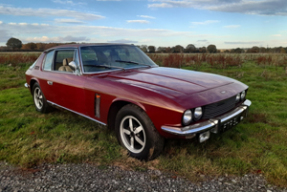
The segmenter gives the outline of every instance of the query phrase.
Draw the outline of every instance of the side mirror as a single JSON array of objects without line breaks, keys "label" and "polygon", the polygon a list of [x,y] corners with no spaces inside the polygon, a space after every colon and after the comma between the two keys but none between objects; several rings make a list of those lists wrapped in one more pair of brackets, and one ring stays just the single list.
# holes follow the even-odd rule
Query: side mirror
[{"label": "side mirror", "polygon": [[69,64],[69,66],[73,67],[75,70],[77,68],[77,64],[73,61],[72,60]]},{"label": "side mirror", "polygon": [[76,61],[72,61],[69,63],[69,67],[70,66],[75,70],[74,74],[75,73],[77,74],[80,75],[80,71],[78,65],[74,62]]}]

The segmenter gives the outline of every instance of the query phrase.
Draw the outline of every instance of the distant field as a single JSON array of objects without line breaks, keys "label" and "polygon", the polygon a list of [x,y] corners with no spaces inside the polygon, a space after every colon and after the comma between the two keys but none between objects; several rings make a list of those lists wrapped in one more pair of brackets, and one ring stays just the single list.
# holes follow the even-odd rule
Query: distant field
[{"label": "distant field", "polygon": [[19,52],[1,52],[0,50],[0,55],[14,54],[36,54],[40,55],[42,53],[37,51],[33,52],[21,52],[23,51]]},{"label": "distant field", "polygon": [[200,180],[202,174],[214,177],[225,174],[242,175],[247,173],[262,174],[273,184],[287,187],[287,77],[287,57],[283,54],[257,54],[253,55],[245,54],[240,55],[224,54],[222,58],[219,54],[208,54],[204,56],[195,54],[186,55],[182,57],[173,55],[150,55],[158,64],[173,67],[177,66],[189,70],[195,70],[216,73],[237,79],[249,86],[247,98],[251,100],[252,104],[249,116],[242,124],[219,136],[214,136],[207,142],[200,144],[192,140],[168,140],[163,153],[158,159],[150,162],[143,162],[127,157],[125,151],[119,146],[113,133],[108,132],[105,127],[66,111],[56,110],[46,115],[36,112],[30,92],[23,86],[25,82],[25,71],[38,56],[29,57],[25,54],[15,54],[17,59],[0,54],[0,160],[24,167],[30,167],[44,162],[55,163],[75,163],[88,162],[103,166],[114,165],[142,171],[155,168],[166,171],[195,180]]}]

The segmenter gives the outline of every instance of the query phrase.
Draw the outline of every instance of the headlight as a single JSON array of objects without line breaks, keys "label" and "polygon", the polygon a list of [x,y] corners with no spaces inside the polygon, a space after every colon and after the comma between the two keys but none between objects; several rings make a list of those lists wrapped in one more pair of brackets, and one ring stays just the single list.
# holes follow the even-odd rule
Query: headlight
[{"label": "headlight", "polygon": [[236,102],[239,102],[240,100],[241,94],[240,93],[236,95]]},{"label": "headlight", "polygon": [[241,94],[241,100],[243,100],[245,98],[246,94],[246,92],[244,90]]},{"label": "headlight", "polygon": [[197,107],[198,108],[195,108],[194,113],[194,117],[197,121],[198,120],[202,117],[202,108],[201,107]]},{"label": "headlight", "polygon": [[187,125],[191,123],[192,119],[192,114],[191,110],[186,110],[183,115],[183,117],[182,121],[184,125]]}]

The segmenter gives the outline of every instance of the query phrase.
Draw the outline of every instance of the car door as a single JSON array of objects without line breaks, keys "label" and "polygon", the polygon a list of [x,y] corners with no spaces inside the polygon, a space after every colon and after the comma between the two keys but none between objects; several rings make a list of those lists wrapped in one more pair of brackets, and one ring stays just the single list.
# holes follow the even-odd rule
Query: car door
[{"label": "car door", "polygon": [[46,89],[49,92],[43,94],[48,96],[47,97],[48,102],[55,104],[59,106],[78,113],[85,114],[85,94],[83,84],[84,86],[84,81],[85,77],[80,74],[76,65],[76,68],[69,65],[72,60],[77,65],[79,64],[78,58],[78,54],[77,49],[59,49],[54,51],[53,55],[52,64],[50,64],[51,61],[49,53],[46,56],[43,68],[43,72],[45,77],[45,82],[41,84],[45,84]]}]

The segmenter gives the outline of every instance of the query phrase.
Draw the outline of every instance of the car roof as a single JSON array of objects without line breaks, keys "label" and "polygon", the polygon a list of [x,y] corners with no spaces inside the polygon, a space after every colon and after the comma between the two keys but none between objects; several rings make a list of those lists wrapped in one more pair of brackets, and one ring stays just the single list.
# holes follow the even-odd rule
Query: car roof
[{"label": "car roof", "polygon": [[127,44],[111,43],[94,43],[88,44],[90,43],[87,43],[83,44],[67,44],[53,47],[46,50],[43,52],[47,52],[55,49],[68,48],[76,48],[88,46],[96,46],[111,45],[126,45],[135,46],[132,44]]}]

